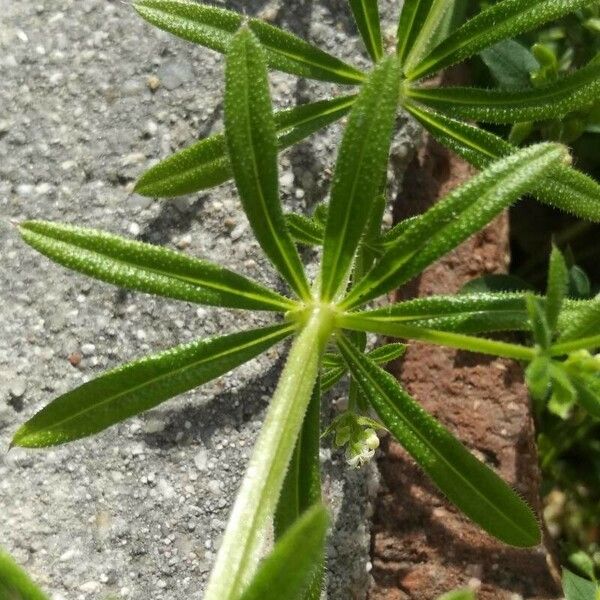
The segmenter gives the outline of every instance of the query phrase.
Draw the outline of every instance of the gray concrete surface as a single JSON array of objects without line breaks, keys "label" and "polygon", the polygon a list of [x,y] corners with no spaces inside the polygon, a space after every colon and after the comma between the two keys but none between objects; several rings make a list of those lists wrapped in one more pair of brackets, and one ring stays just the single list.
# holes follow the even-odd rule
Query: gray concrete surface
[{"label": "gray concrete surface", "polygon": [[[98,227],[218,261],[259,280],[281,286],[251,236],[232,185],[173,201],[157,202],[130,194],[134,178],[158,159],[221,127],[223,58],[151,28],[135,15],[128,3],[108,0],[0,0],[0,542],[56,600],[87,599],[175,600],[200,598],[245,464],[286,349],[278,347],[224,377],[96,437],[47,451],[5,450],[17,426],[56,396],[122,362],[202,336],[258,325],[268,317],[201,307],[124,291],[63,270],[22,244],[10,223],[33,217]],[[347,472],[341,456],[324,446],[323,457],[327,497],[336,510],[335,529],[329,550],[329,599],[361,598],[368,580],[368,498],[377,482],[375,471]],[[360,64],[367,64],[344,1],[336,0],[281,2],[224,2],[226,6],[262,15]],[[287,152],[280,160],[282,191],[287,209],[305,211],[325,196],[340,128],[336,126]],[[273,92],[280,107],[328,96],[335,88],[273,73]],[[401,133],[396,149],[401,164],[413,134]],[[388,12],[390,27],[398,9],[394,0],[379,2]],[[149,86],[151,76],[161,83],[154,93]],[[68,359],[80,355],[82,360],[74,367]],[[344,392],[334,392],[331,404]]]}]

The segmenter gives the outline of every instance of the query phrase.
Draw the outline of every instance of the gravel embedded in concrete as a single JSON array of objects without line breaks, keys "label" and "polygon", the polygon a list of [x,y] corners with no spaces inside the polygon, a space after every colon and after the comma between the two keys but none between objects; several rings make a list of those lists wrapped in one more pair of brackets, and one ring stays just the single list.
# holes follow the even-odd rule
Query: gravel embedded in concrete
[{"label": "gravel embedded in concrete", "polygon": [[[31,2],[0,1],[4,21],[0,31],[0,107],[0,244],[3,266],[0,272],[0,446],[6,448],[17,426],[58,395],[127,360],[194,339],[264,324],[270,317],[206,308],[120,290],[67,271],[24,246],[11,223],[34,218],[97,227],[213,260],[282,289],[253,238],[232,185],[172,201],[158,202],[130,194],[135,178],[162,157],[221,128],[223,57],[153,29],[136,16],[128,3],[106,0],[60,0]],[[174,600],[200,598],[240,480],[284,356],[283,344],[227,375],[91,439],[44,451],[16,449],[0,454],[0,542],[56,600],[121,598]],[[373,468],[348,473],[340,455],[323,448],[327,501],[338,510],[329,555],[329,597],[333,600],[361,597],[367,582],[369,540],[367,500],[377,478]],[[337,1],[281,3],[257,1],[219,3],[267,17],[361,66],[367,64],[344,3]],[[280,160],[283,198],[288,210],[308,211],[326,195],[340,127],[334,126],[285,153]],[[329,96],[336,87],[272,73],[273,92],[279,107]],[[400,135],[397,156],[411,147],[414,131]],[[395,1],[380,2],[392,17],[398,12]]]}]

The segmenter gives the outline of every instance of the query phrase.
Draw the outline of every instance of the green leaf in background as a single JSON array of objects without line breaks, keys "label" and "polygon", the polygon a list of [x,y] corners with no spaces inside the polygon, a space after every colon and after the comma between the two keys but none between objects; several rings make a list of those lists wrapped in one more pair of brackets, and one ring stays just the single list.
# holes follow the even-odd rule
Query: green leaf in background
[{"label": "green leaf in background", "polygon": [[[146,171],[135,184],[134,192],[151,197],[170,197],[192,193],[219,185],[233,177],[224,134],[220,133],[201,140],[168,157]],[[341,118],[348,112],[356,96],[349,95],[302,105],[275,113],[274,118],[277,131],[277,144],[279,151],[292,145]]]},{"label": "green leaf in background", "polygon": [[489,274],[470,280],[460,289],[459,294],[478,294],[490,292],[494,293],[507,292],[532,291],[534,290],[533,286],[526,281],[516,276],[507,274]]},{"label": "green leaf in background", "polygon": [[536,343],[541,349],[546,350],[549,348],[552,341],[552,332],[549,325],[545,311],[540,299],[529,293],[526,297],[526,304],[534,339]]},{"label": "green leaf in background", "polygon": [[545,313],[549,329],[553,333],[557,328],[558,320],[567,291],[569,274],[566,262],[562,254],[558,248],[553,245],[550,257],[546,297]]},{"label": "green leaf in background", "polygon": [[321,298],[325,301],[331,301],[344,285],[358,244],[369,217],[373,203],[380,190],[386,173],[390,141],[397,108],[400,72],[396,57],[389,57],[378,66],[364,85],[351,111],[338,154],[332,185],[323,251],[321,278]]},{"label": "green leaf in background", "polygon": [[588,413],[597,419],[600,419],[600,375],[597,373],[580,373],[570,374],[570,380],[575,389],[577,395],[576,400]]},{"label": "green leaf in background", "polygon": [[455,117],[490,123],[513,123],[525,121],[539,121],[547,119],[559,118],[570,112],[582,109],[596,101],[600,94],[600,62],[594,60],[586,66],[545,85],[527,89],[487,89],[467,87],[446,87],[424,88],[413,86],[408,88],[408,95],[411,99],[426,104],[436,110],[448,113]]},{"label": "green leaf in background", "polygon": [[468,588],[462,588],[464,589],[459,589],[448,592],[437,598],[437,600],[476,600],[476,594],[472,589]]},{"label": "green leaf in background", "polygon": [[312,298],[302,263],[294,243],[287,230],[278,191],[277,144],[264,52],[255,36],[245,27],[231,40],[226,65],[225,111],[226,136],[232,169],[244,209],[257,240],[273,264],[302,300]]},{"label": "green leaf in background", "polygon": [[562,584],[566,600],[599,600],[600,594],[599,589],[594,583],[579,576],[566,569],[563,568],[562,577]]},{"label": "green leaf in background", "polygon": [[318,246],[322,245],[324,236],[324,227],[313,218],[309,218],[295,213],[289,213],[285,215],[286,223],[291,236],[297,242],[309,246]]},{"label": "green leaf in background", "polygon": [[407,74],[410,79],[418,79],[461,61],[505,38],[513,38],[524,32],[534,29],[545,23],[559,18],[582,7],[592,4],[595,0],[501,0],[478,14],[456,30],[438,45],[417,65]]},{"label": "green leaf in background", "polygon": [[394,377],[376,365],[356,349],[342,334],[336,338],[340,350],[355,380],[383,423],[413,457],[447,497],[469,517],[489,533],[508,544],[521,547],[529,547],[539,544],[540,533],[537,521],[532,511],[505,482],[490,469],[477,459],[436,420],[427,413],[400,385]]},{"label": "green leaf in background", "polygon": [[5,600],[49,600],[47,596],[34,584],[28,576],[12,559],[9,555],[0,549],[0,599]]},{"label": "green leaf in background", "polygon": [[269,67],[304,77],[345,84],[360,84],[365,77],[360,71],[301,39],[259,19],[252,18],[221,8],[201,4],[187,0],[138,0],[134,5],[135,10],[150,23],[181,38],[201,45],[221,53],[227,53],[233,38],[239,28],[244,24],[255,34],[265,48]]},{"label": "green leaf in background", "polygon": [[551,361],[548,356],[543,354],[535,357],[528,365],[525,372],[525,380],[529,391],[533,398],[539,400],[545,400],[550,388],[550,369]]},{"label": "green leaf in background", "polygon": [[21,235],[28,244],[57,263],[100,280],[126,288],[176,299],[210,305],[247,309],[278,311],[286,311],[294,306],[294,302],[255,282],[215,264],[188,256],[159,246],[135,241],[94,229],[74,227],[69,225],[39,221],[29,221],[20,225]]},{"label": "green leaf in background", "polygon": [[[404,107],[433,134],[436,139],[475,166],[481,169],[489,165],[491,161],[515,151],[516,147],[490,132],[435,112],[425,107],[408,102]],[[600,185],[590,177],[565,164],[557,164],[552,170],[549,176],[541,178],[531,191],[540,201],[587,220],[600,223]]]},{"label": "green leaf in background", "polygon": [[377,0],[349,0],[351,9],[362,39],[373,62],[379,61],[383,55],[383,46],[380,25],[380,21]]},{"label": "green leaf in background", "polygon": [[194,342],[173,348],[119,367],[60,396],[36,414],[15,433],[11,444],[24,447],[41,447],[61,444],[96,433],[125,419],[154,407],[166,400],[209,381],[248,361],[294,332],[295,326],[288,323],[272,326]]},{"label": "green leaf in background", "polygon": [[575,341],[600,334],[600,298],[598,296],[588,301],[583,301],[578,305],[582,307],[572,314],[569,319],[564,322],[558,342],[566,342]]},{"label": "green leaf in background", "polygon": [[520,43],[512,39],[505,39],[479,53],[481,58],[500,88],[507,89],[513,88],[524,89],[531,87],[530,74],[539,68],[539,64],[531,52]]},{"label": "green leaf in background", "polygon": [[306,592],[322,560],[328,521],[327,510],[319,504],[310,509],[292,525],[275,546],[273,550],[262,563],[248,587],[239,598],[239,600],[304,600]]},{"label": "green leaf in background", "polygon": [[550,168],[568,157],[566,149],[555,144],[539,144],[519,151],[505,158],[490,164],[486,169],[439,201],[406,230],[375,264],[369,273],[350,292],[341,305],[346,308],[355,307],[390,291],[418,274],[426,267],[483,227],[505,208],[534,186],[538,179],[547,174]]}]

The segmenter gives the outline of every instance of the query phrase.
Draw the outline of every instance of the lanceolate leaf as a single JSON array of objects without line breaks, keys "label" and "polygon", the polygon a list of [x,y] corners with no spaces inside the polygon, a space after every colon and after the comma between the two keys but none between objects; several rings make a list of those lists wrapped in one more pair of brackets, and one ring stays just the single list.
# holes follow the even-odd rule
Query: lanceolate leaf
[{"label": "lanceolate leaf", "polygon": [[469,517],[489,533],[508,544],[523,547],[533,546],[540,542],[540,533],[536,519],[530,508],[496,474],[477,459],[437,421],[426,412],[400,385],[394,377],[376,365],[352,346],[341,334],[338,338],[339,348],[354,378],[383,423],[420,465],[447,497]]},{"label": "lanceolate leaf", "polygon": [[600,334],[600,298],[598,296],[590,300],[578,303],[579,308],[567,319],[563,323],[561,330],[561,334],[559,338],[559,342],[567,342],[593,336]]},{"label": "lanceolate leaf", "polygon": [[556,330],[558,319],[567,291],[569,274],[565,259],[559,249],[553,246],[550,257],[545,310],[547,323],[552,333]]},{"label": "lanceolate leaf", "polygon": [[125,419],[154,407],[164,401],[213,379],[246,362],[264,351],[293,332],[295,326],[288,324],[273,326],[190,343],[139,360],[117,368],[57,398],[28,421],[16,432],[11,444],[26,447],[41,447],[61,444],[96,433]]},{"label": "lanceolate leaf", "polygon": [[226,67],[225,112],[226,135],[231,163],[236,183],[246,214],[258,241],[268,257],[301,299],[309,299],[311,295],[302,264],[294,243],[287,229],[279,198],[278,187],[277,150],[275,129],[263,50],[253,34],[247,29],[242,29],[231,42]]},{"label": "lanceolate leaf", "polygon": [[365,77],[360,71],[299,38],[259,19],[249,18],[235,12],[186,0],[138,0],[133,6],[141,16],[154,25],[177,36],[222,53],[226,53],[237,30],[244,24],[252,30],[266,50],[269,67],[305,77],[345,84],[360,84]]},{"label": "lanceolate leaf", "polygon": [[424,103],[433,108],[462,118],[491,123],[513,123],[523,121],[537,121],[560,117],[568,113],[581,109],[595,101],[600,95],[600,62],[596,61],[558,80],[541,87],[516,90],[504,90],[456,87],[424,88],[413,86],[408,89],[408,96],[414,100]]},{"label": "lanceolate leaf", "polygon": [[134,241],[98,230],[42,221],[27,221],[20,226],[21,235],[28,244],[57,263],[100,280],[127,288],[177,299],[204,304],[237,308],[284,311],[295,305],[292,301],[253,281],[217,265],[158,246]]},{"label": "lanceolate leaf", "polygon": [[414,277],[430,264],[485,225],[494,217],[532,187],[541,176],[546,174],[551,166],[565,160],[567,156],[565,148],[553,144],[540,144],[519,151],[492,164],[486,169],[436,204],[423,215],[389,248],[363,280],[352,289],[342,304],[347,308],[357,306],[383,294]]},{"label": "lanceolate leaf", "polygon": [[328,522],[327,510],[319,504],[302,515],[297,521],[277,543],[271,553],[260,566],[248,588],[239,596],[239,600],[305,600],[307,591],[322,561]]},{"label": "lanceolate leaf", "polygon": [[294,213],[290,213],[285,215],[287,227],[292,237],[299,243],[310,246],[323,245],[324,227],[313,219]]},{"label": "lanceolate leaf", "polygon": [[[217,134],[201,140],[165,159],[145,172],[136,183],[134,191],[144,196],[169,197],[188,194],[219,185],[233,176],[224,134]],[[311,103],[275,113],[274,118],[277,131],[277,147],[281,150],[298,142],[320,129],[343,117],[349,110],[356,96],[351,95]]]},{"label": "lanceolate leaf", "polygon": [[400,62],[403,66],[409,51],[414,46],[414,42],[419,33],[431,7],[432,0],[405,0],[402,4],[397,33],[397,54]]},{"label": "lanceolate leaf", "polygon": [[[507,156],[517,148],[492,133],[453,119],[424,107],[408,102],[405,108],[427,128],[439,141],[478,168],[483,168],[499,157]],[[539,178],[530,191],[541,201],[590,221],[600,222],[600,185],[586,175],[565,164],[557,164],[552,169],[549,176]]]},{"label": "lanceolate leaf", "polygon": [[13,561],[11,557],[0,549],[0,597],[4,600],[48,600],[48,598],[30,579],[26,573]]},{"label": "lanceolate leaf", "polygon": [[383,56],[383,46],[380,28],[380,21],[377,0],[349,0],[350,6],[361,36],[369,54],[375,63]]},{"label": "lanceolate leaf", "polygon": [[529,330],[530,326],[526,306],[524,293],[480,293],[478,294],[464,294],[453,296],[433,296],[401,302],[379,309],[351,314],[358,317],[363,316],[383,324],[399,324],[414,325],[430,329],[472,334],[506,330]]},{"label": "lanceolate leaf", "polygon": [[[427,0],[419,2],[419,6],[415,15],[417,23],[413,25],[418,27],[416,34],[411,40],[411,45],[407,48],[407,52],[404,64],[404,72],[410,72],[412,68],[435,42],[435,35],[446,13],[449,9],[453,9],[452,2],[448,0]],[[400,21],[402,25],[402,14]]]},{"label": "lanceolate leaf", "polygon": [[408,74],[410,79],[420,78],[463,60],[505,38],[513,38],[524,32],[534,29],[547,22],[558,18],[587,5],[592,4],[594,0],[502,0],[481,12],[459,28],[437,46],[417,65]]},{"label": "lanceolate leaf", "polygon": [[577,401],[589,414],[600,420],[600,378],[597,374],[582,374],[575,375],[571,374],[570,379],[577,393]]},{"label": "lanceolate leaf", "polygon": [[324,243],[321,278],[321,296],[324,301],[332,300],[346,281],[358,243],[365,227],[374,199],[379,192],[385,176],[390,142],[397,106],[400,73],[396,57],[390,57],[379,65],[364,85],[352,109],[339,151],[332,186]]}]

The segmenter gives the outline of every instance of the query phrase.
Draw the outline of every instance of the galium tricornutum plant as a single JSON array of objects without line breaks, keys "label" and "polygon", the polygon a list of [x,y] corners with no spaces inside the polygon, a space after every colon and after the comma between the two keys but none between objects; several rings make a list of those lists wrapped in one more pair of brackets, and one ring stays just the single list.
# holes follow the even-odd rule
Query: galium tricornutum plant
[{"label": "galium tricornutum plant", "polygon": [[[600,414],[600,362],[588,352],[600,346],[600,300],[576,301],[566,299],[564,260],[554,251],[546,297],[517,293],[484,293],[428,297],[370,311],[367,304],[413,278],[528,192],[578,214],[600,220],[600,189],[592,180],[570,168],[567,150],[558,144],[540,144],[518,150],[492,134],[433,110],[431,106],[473,118],[523,119],[558,109],[557,96],[579,102],[589,91],[568,81],[529,99],[518,94],[421,89],[419,79],[467,57],[507,35],[530,28],[586,3],[569,1],[526,2],[506,0],[481,13],[430,49],[430,42],[442,28],[445,2],[406,2],[400,16],[398,53],[384,57],[376,10],[371,2],[350,2],[361,32],[376,65],[370,74],[361,73],[303,41],[262,22],[220,9],[174,0],[144,0],[135,6],[143,16],[171,31],[227,53],[225,96],[225,134],[207,139],[152,168],[138,183],[139,192],[160,195],[187,193],[234,177],[242,204],[259,245],[290,288],[286,296],[227,269],[165,249],[94,230],[47,222],[25,222],[19,227],[26,242],[55,261],[96,278],[136,290],[219,307],[279,313],[273,325],[191,343],[124,365],[59,397],[22,426],[14,436],[13,445],[38,447],[64,443],[92,434],[221,375],[290,336],[289,353],[238,494],[205,595],[206,600],[318,598],[321,590],[327,513],[321,504],[318,450],[321,393],[349,372],[352,379],[350,409],[330,426],[336,445],[344,445],[351,465],[368,460],[377,444],[375,429],[386,428],[396,437],[452,502],[489,533],[508,544],[530,547],[541,539],[535,515],[516,493],[437,422],[380,365],[402,354],[403,346],[395,343],[365,353],[365,332],[373,332],[515,359],[528,364],[528,380],[536,398]],[[485,169],[424,214],[401,223],[386,233],[381,229],[388,150],[399,105],[409,110],[443,141]],[[284,214],[278,194],[277,151],[349,111],[349,118],[338,153],[328,206],[321,206],[312,218]],[[357,94],[273,114],[266,67],[361,86]],[[310,282],[296,247],[297,242],[323,245],[318,277]],[[534,331],[534,347],[480,335],[503,330]],[[264,537],[273,519],[277,544],[261,564]]]}]

